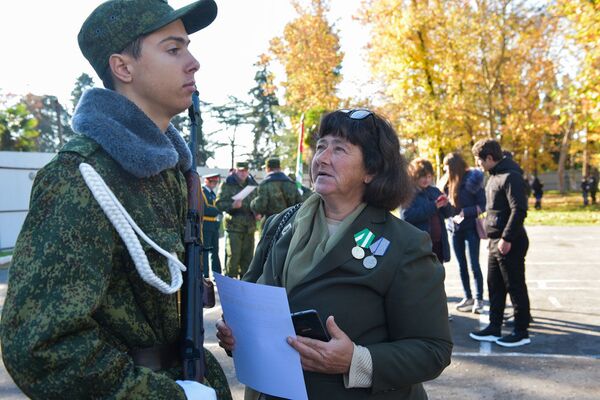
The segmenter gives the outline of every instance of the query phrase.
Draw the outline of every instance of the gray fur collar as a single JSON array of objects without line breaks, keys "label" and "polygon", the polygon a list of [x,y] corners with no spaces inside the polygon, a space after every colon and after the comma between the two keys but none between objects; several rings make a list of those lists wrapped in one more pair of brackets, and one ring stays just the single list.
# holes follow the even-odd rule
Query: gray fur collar
[{"label": "gray fur collar", "polygon": [[81,98],[72,119],[73,130],[94,140],[124,169],[139,178],[146,178],[157,174],[164,170],[177,166],[183,171],[189,170],[191,166],[191,154],[189,149],[176,128],[170,124],[166,132],[162,133],[152,120],[131,101],[115,91],[98,88],[93,88],[85,92]]}]

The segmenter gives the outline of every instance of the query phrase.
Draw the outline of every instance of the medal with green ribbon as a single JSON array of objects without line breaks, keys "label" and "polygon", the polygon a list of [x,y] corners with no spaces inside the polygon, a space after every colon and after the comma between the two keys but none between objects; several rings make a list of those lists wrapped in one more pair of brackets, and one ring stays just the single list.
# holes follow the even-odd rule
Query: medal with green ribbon
[{"label": "medal with green ribbon", "polygon": [[352,248],[352,256],[357,259],[363,259],[365,255],[364,248],[368,248],[374,240],[375,236],[369,229],[366,228],[361,231],[354,234],[354,238],[357,245]]}]

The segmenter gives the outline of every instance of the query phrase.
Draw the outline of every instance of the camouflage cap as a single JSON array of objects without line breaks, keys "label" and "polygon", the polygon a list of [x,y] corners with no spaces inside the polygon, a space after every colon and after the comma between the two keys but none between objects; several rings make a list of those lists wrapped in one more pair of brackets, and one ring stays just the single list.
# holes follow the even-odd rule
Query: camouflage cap
[{"label": "camouflage cap", "polygon": [[239,169],[243,169],[247,170],[249,167],[249,166],[248,162],[236,162],[236,168]]},{"label": "camouflage cap", "polygon": [[214,0],[200,0],[177,10],[168,5],[167,0],[111,0],[103,3],[94,10],[84,22],[78,35],[79,47],[98,75],[102,77],[107,68],[110,55],[120,52],[141,35],[149,34],[176,20],[181,19],[188,35],[206,27],[217,17],[217,7]]},{"label": "camouflage cap", "polygon": [[280,162],[279,158],[277,158],[273,157],[266,160],[266,164],[265,164],[267,168],[280,168]]}]

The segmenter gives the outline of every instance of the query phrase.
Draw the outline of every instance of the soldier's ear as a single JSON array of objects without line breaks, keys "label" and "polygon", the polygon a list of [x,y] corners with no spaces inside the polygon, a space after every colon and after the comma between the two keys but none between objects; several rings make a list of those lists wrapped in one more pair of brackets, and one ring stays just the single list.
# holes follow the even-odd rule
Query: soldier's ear
[{"label": "soldier's ear", "polygon": [[133,79],[132,71],[133,67],[129,56],[125,54],[120,54],[116,53],[109,56],[109,67],[115,80],[119,82],[126,83],[130,83]]}]

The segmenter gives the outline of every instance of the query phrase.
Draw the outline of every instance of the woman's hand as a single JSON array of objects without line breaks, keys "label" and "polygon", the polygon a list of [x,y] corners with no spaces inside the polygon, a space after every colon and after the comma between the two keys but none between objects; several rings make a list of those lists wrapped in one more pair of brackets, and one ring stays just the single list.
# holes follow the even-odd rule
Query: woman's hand
[{"label": "woman's hand", "polygon": [[326,323],[326,328],[331,338],[330,342],[325,342],[300,336],[296,338],[288,337],[287,341],[291,346],[299,352],[303,369],[309,371],[331,374],[341,374],[348,373],[351,364],[354,347],[353,343],[350,339],[336,324],[333,316],[328,316]]},{"label": "woman's hand", "polygon": [[216,323],[217,334],[216,335],[219,340],[219,346],[223,348],[226,352],[230,353],[234,348],[235,344],[235,340],[233,334],[231,330],[228,326],[223,318],[220,318]]}]

